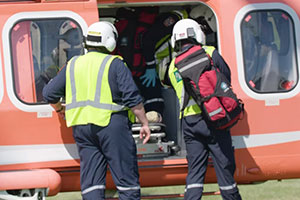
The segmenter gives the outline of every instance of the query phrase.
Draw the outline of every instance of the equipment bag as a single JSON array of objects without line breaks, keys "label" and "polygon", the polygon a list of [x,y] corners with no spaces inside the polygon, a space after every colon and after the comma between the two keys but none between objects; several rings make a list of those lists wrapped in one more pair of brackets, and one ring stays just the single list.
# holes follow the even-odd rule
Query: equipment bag
[{"label": "equipment bag", "polygon": [[134,9],[132,8],[125,8],[121,7],[123,8],[118,9],[116,14],[117,20],[115,23],[116,28],[118,31],[119,35],[115,52],[113,53],[123,56],[124,60],[130,69],[134,77],[140,77],[144,72],[146,68],[146,64],[144,58],[142,54],[142,48],[141,50],[143,36],[151,26],[153,24],[158,13],[158,7],[143,7]]},{"label": "equipment bag", "polygon": [[233,91],[230,83],[225,76],[225,75],[220,72],[218,68],[214,67],[211,58],[206,54],[205,50],[198,45],[188,49],[188,50],[178,55],[175,60],[175,67],[177,67],[178,71],[182,78],[186,92],[182,111],[186,106],[189,100],[190,95],[200,107],[202,111],[202,115],[208,124],[209,125],[217,129],[228,129],[235,125],[242,116],[244,111],[244,105],[241,99],[238,99],[236,95]]}]

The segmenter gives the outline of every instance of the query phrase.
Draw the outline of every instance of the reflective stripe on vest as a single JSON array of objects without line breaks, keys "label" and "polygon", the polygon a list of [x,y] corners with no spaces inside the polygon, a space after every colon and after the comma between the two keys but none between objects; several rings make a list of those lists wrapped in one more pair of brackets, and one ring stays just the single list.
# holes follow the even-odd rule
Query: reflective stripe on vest
[{"label": "reflective stripe on vest", "polygon": [[[174,63],[175,63],[175,58],[174,58],[171,63],[170,66],[168,73],[170,80],[171,83],[176,93],[177,97],[179,101],[180,112],[179,117],[180,119],[182,116],[182,111],[184,100],[185,91],[184,87],[183,82],[179,73]],[[200,108],[190,96],[190,99],[187,106],[186,107],[183,112],[183,116],[186,116],[198,114],[202,113]]]},{"label": "reflective stripe on vest", "polygon": [[[178,100],[179,98],[180,111],[181,111],[183,106],[184,100],[185,88],[184,90],[183,82],[181,78],[177,68],[175,66],[175,57],[172,61],[168,72],[171,83],[176,93]],[[202,113],[200,108],[192,98],[190,97],[187,105],[183,112],[183,117],[193,115]],[[212,58],[212,54],[215,48],[211,46],[203,46],[203,48],[208,50],[207,52]],[[181,118],[182,117],[182,113],[178,116]]]},{"label": "reflective stripe on vest", "polygon": [[72,60],[70,66],[70,76],[72,95],[72,101],[70,104],[66,105],[66,110],[72,109],[75,108],[87,106],[89,105],[97,108],[115,111],[119,111],[124,110],[125,106],[117,105],[100,103],[101,89],[102,79],[105,67],[108,61],[111,57],[112,56],[109,56],[105,57],[102,63],[98,74],[97,81],[95,97],[94,101],[86,100],[88,101],[82,101],[78,102],[76,96],[75,76],[74,72],[75,62],[77,60],[78,56],[73,59]]},{"label": "reflective stripe on vest", "polygon": [[108,126],[112,112],[115,112],[128,109],[129,108],[113,103],[112,100],[112,96],[109,85],[108,78],[108,73],[111,62],[118,56],[107,55],[95,52],[90,52],[88,54],[71,59],[67,66],[66,79],[66,119],[68,127],[75,125],[82,125],[90,123],[102,126]]}]

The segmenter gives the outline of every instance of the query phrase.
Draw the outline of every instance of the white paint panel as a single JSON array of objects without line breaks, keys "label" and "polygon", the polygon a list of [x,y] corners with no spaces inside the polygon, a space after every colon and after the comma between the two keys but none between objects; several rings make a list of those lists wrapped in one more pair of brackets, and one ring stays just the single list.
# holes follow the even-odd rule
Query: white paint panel
[{"label": "white paint panel", "polygon": [[76,144],[54,144],[50,145],[18,145],[4,146],[0,146],[0,165],[18,164],[25,163],[43,162],[68,160],[79,159],[79,157]]},{"label": "white paint panel", "polygon": [[[76,144],[55,144],[51,145],[47,144],[48,145],[18,145],[4,146],[0,146],[0,165],[18,164],[25,163],[41,162],[58,161],[68,160],[79,159],[79,157]],[[300,130],[295,132],[288,132],[276,133],[260,134],[237,136],[233,136],[233,145],[235,149],[239,149],[259,147],[271,145],[277,145],[291,142],[300,141]]]},{"label": "white paint panel", "polygon": [[291,142],[300,141],[300,131],[295,131],[297,132],[287,132],[277,133],[259,134],[249,135],[237,136],[233,136],[232,138],[235,149],[239,149],[257,147],[279,144]]},{"label": "white paint panel", "polygon": [[3,69],[1,56],[2,54],[0,50],[0,105],[1,103],[3,98],[4,92],[3,78],[3,74],[2,69],[2,67]]}]

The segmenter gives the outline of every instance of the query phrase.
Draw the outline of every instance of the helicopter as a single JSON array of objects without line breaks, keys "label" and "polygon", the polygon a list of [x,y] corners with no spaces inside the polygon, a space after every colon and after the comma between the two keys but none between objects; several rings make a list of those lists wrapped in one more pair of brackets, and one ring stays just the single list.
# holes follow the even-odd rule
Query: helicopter
[{"label": "helicopter", "polygon": [[[0,147],[0,199],[43,199],[47,196],[53,196],[60,192],[80,191],[80,163],[76,145],[72,135],[72,130],[66,127],[65,120],[59,117],[50,105],[43,101],[42,90],[49,80],[54,77],[72,56],[84,53],[82,41],[88,26],[94,22],[104,20],[114,22],[117,9],[121,7],[145,7],[158,6],[161,12],[202,5],[213,14],[215,30],[207,36],[207,43],[216,47],[231,68],[232,86],[235,92],[245,103],[245,112],[243,118],[231,130],[236,163],[235,179],[238,183],[249,183],[283,179],[300,178],[300,126],[297,121],[300,117],[300,109],[297,105],[300,101],[299,67],[300,3],[292,0],[229,0],[225,1],[219,0],[170,0],[166,1],[150,0],[0,0],[1,21],[0,62],[0,116],[1,120]],[[133,136],[136,141],[141,187],[184,185],[187,172],[186,151],[180,126],[178,104],[174,91],[170,88],[163,88],[163,96],[166,103],[163,123],[151,125],[151,140],[143,146],[136,133],[140,127],[133,125]],[[215,183],[216,179],[213,164],[209,163],[205,180],[208,183]],[[107,189],[115,188],[108,170]]]}]

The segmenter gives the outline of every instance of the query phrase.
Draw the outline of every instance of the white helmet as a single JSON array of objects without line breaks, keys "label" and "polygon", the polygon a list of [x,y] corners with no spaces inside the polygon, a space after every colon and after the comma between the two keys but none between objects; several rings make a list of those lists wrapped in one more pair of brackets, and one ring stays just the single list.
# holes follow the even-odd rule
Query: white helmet
[{"label": "white helmet", "polygon": [[103,46],[104,47],[110,52],[111,52],[115,49],[118,35],[117,31],[115,27],[112,23],[105,21],[99,21],[101,22],[97,22],[89,26],[89,28],[87,30],[86,40],[85,42],[87,46],[99,47]]},{"label": "white helmet", "polygon": [[171,46],[174,48],[177,41],[190,38],[194,38],[197,42],[203,45],[205,45],[205,40],[206,42],[205,35],[201,29],[200,25],[194,20],[190,19],[183,19],[181,20],[180,20],[174,25],[171,40]]},{"label": "white helmet", "polygon": [[189,14],[192,19],[196,19],[200,17],[204,17],[204,18],[210,27],[213,32],[215,32],[217,31],[216,24],[216,19],[214,14],[210,8],[209,7],[202,4],[199,4],[201,5],[195,7],[191,10]]}]

